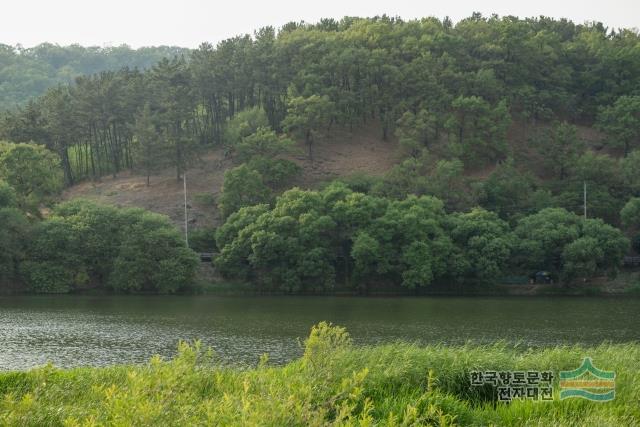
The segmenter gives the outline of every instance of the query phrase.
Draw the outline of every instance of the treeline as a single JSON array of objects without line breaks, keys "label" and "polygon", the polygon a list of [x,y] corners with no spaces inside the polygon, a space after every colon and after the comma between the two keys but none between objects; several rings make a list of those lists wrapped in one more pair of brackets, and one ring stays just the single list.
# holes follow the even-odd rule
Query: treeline
[{"label": "treeline", "polygon": [[62,46],[46,43],[30,48],[0,44],[0,110],[11,109],[25,104],[33,98],[44,94],[46,90],[57,85],[70,83],[78,76],[98,73],[107,70],[118,70],[124,67],[144,69],[149,68],[165,57],[170,57],[188,53],[188,49],[164,46],[133,49],[125,45],[114,47],[83,47],[78,45]]},{"label": "treeline", "polygon": [[[239,209],[216,231],[216,243],[220,253],[214,263],[225,277],[253,282],[262,291],[321,292],[338,287],[366,292],[374,285],[401,286],[413,289],[438,284],[448,287],[495,283],[508,274],[530,274],[535,271],[546,270],[565,283],[601,275],[615,275],[630,244],[622,232],[598,219],[584,219],[561,208],[548,208],[522,218],[512,227],[495,213],[479,208],[466,212],[446,214],[443,202],[432,196],[410,196],[402,200],[395,200],[354,191],[343,183],[335,182],[320,191],[290,190],[278,197],[274,205],[260,204]],[[625,210],[636,226],[640,224],[640,199],[635,199]]]},{"label": "treeline", "polygon": [[[623,232],[599,219],[589,219],[544,203],[545,197],[525,186],[510,162],[505,162],[482,184],[481,191],[495,201],[505,200],[540,201],[528,210],[511,211],[506,203],[491,211],[481,207],[466,209],[446,209],[446,203],[459,201],[453,190],[450,196],[443,189],[451,187],[438,180],[429,181],[430,189],[442,188],[441,199],[433,195],[392,193],[397,188],[396,170],[381,179],[355,178],[332,182],[320,191],[291,189],[276,197],[282,178],[296,172],[291,162],[276,156],[291,149],[293,141],[270,130],[260,109],[241,112],[227,128],[229,139],[235,141],[231,148],[240,165],[228,171],[219,204],[226,220],[215,232],[204,230],[192,234],[192,244],[198,251],[217,252],[214,264],[225,278],[252,282],[260,291],[325,292],[338,288],[366,292],[375,286],[417,288],[432,286],[481,286],[499,281],[503,276],[546,270],[565,284],[616,273],[630,245]],[[42,219],[43,207],[54,203],[62,188],[62,174],[57,156],[41,145],[0,143],[0,289],[52,293],[100,289],[121,292],[155,292],[168,293],[190,290],[199,260],[167,218],[138,209],[120,209],[79,200],[59,204]],[[640,197],[631,197],[618,215],[630,236],[640,230]],[[600,163],[593,170],[606,174]],[[640,238],[632,243],[640,252]],[[444,175],[460,180],[457,173]]]},{"label": "treeline", "polygon": [[352,127],[379,120],[385,138],[398,130],[400,139],[413,153],[444,139],[466,164],[502,160],[509,154],[505,134],[513,118],[530,125],[541,120],[557,119],[592,123],[595,119],[611,136],[607,143],[630,151],[638,141],[637,123],[631,130],[619,116],[624,112],[626,122],[632,121],[640,103],[640,62],[638,33],[630,30],[609,31],[601,24],[577,25],[569,21],[546,18],[524,19],[475,15],[456,23],[432,18],[410,21],[381,17],[366,19],[321,20],[318,24],[288,23],[277,32],[269,27],[221,42],[215,47],[206,43],[186,56],[166,59],[145,72],[128,69],[78,78],[74,84],[51,89],[42,97],[6,115],[0,127],[0,135],[14,142],[31,141],[43,144],[61,156],[67,184],[88,177],[98,177],[137,165],[157,165],[164,162],[174,166],[179,177],[200,144],[223,143],[226,121],[245,109],[257,106],[263,108],[273,131],[289,130],[307,143],[311,159],[317,134],[334,125]]},{"label": "treeline", "polygon": [[194,252],[187,248],[183,237],[167,217],[138,209],[121,209],[80,200],[59,204],[42,219],[42,208],[55,202],[62,188],[62,175],[59,158],[44,147],[31,144],[0,143],[0,293],[9,292],[60,293],[88,290],[106,290],[116,292],[138,292],[171,293],[192,289],[199,258]]}]

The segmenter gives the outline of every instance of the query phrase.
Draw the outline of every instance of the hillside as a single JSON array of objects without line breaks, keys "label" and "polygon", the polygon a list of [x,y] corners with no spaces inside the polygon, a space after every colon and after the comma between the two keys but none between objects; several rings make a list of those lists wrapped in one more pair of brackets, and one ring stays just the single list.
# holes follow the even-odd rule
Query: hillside
[{"label": "hillside", "polygon": [[[396,140],[382,141],[379,123],[368,127],[351,132],[344,130],[336,130],[326,137],[319,140],[316,148],[314,162],[310,162],[303,154],[304,148],[301,143],[297,148],[298,154],[290,156],[291,160],[298,164],[303,170],[289,185],[305,188],[313,188],[319,184],[336,178],[359,174],[381,176],[399,162],[398,144]],[[150,186],[146,187],[146,177],[129,171],[121,173],[115,178],[110,176],[101,178],[98,182],[87,181],[67,189],[62,196],[65,201],[80,197],[124,207],[139,207],[169,216],[177,226],[182,227],[184,218],[183,203],[183,183],[176,180],[174,169],[168,168],[151,177]],[[225,172],[234,166],[232,159],[225,159],[223,149],[219,147],[207,150],[196,164],[188,170],[188,202],[190,222],[195,228],[219,224],[221,219],[215,204],[198,202],[199,195],[210,194],[215,198],[220,194]]]},{"label": "hillside", "polygon": [[[383,141],[379,122],[349,131],[344,129],[336,130],[319,140],[315,150],[315,159],[311,163],[304,154],[305,147],[301,142],[297,144],[297,154],[287,157],[303,169],[285,188],[296,187],[311,189],[340,177],[361,176],[382,177],[403,159],[402,151],[396,137]],[[63,200],[83,198],[124,207],[138,207],[169,216],[176,225],[182,228],[184,223],[183,196],[183,183],[176,180],[174,168],[167,168],[151,176],[150,185],[146,186],[146,177],[131,171],[120,172],[116,177],[106,176],[96,181],[86,181],[66,189],[62,196]],[[232,159],[225,157],[223,147],[208,148],[188,171],[188,209],[191,226],[195,228],[218,225],[223,221],[214,202],[221,192],[225,172],[236,165]],[[542,183],[550,179],[541,165],[541,156],[527,140],[528,133],[540,132],[549,126],[543,123],[527,129],[520,123],[514,123],[507,134],[511,152],[525,171],[531,168]],[[579,137],[589,149],[619,157],[620,153],[615,150],[608,150],[602,146],[603,134],[588,126],[577,126]],[[465,174],[469,179],[484,181],[495,168],[495,163],[484,167],[466,170]],[[443,152],[446,144],[442,143],[432,149],[436,159],[444,158]]]},{"label": "hillside", "polygon": [[[54,87],[28,105],[5,113],[0,121],[0,174],[5,181],[6,203],[38,216],[37,208],[54,205],[63,186],[65,202],[36,226],[30,258],[25,264],[26,280],[33,289],[63,289],[41,279],[60,276],[44,248],[55,242],[74,255],[61,259],[77,290],[87,286],[120,287],[122,270],[138,268],[132,260],[147,252],[140,238],[132,238],[121,223],[143,236],[167,272],[150,283],[140,271],[130,288],[165,292],[182,287],[189,280],[172,277],[176,249],[190,266],[195,254],[186,252],[179,228],[167,232],[168,219],[142,210],[116,209],[71,199],[83,197],[122,207],[135,206],[165,214],[180,228],[183,220],[183,173],[187,173],[191,229],[205,229],[190,240],[191,249],[217,253],[214,266],[224,279],[248,282],[261,291],[326,292],[338,287],[364,293],[376,288],[394,289],[444,285],[450,291],[489,285],[508,275],[526,282],[532,271],[546,271],[556,282],[581,283],[616,274],[625,256],[640,250],[640,35],[634,30],[608,30],[598,23],[580,24],[546,18],[485,17],[477,13],[455,24],[434,18],[406,21],[390,17],[350,18],[264,29],[213,45],[205,43],[187,55],[161,61],[143,72],[128,69],[78,78],[71,85]],[[112,264],[104,271],[87,258],[82,235],[81,223],[98,236],[119,234],[122,244],[110,249]],[[107,221],[115,230],[101,227]],[[14,211],[15,221],[25,220]]]}]

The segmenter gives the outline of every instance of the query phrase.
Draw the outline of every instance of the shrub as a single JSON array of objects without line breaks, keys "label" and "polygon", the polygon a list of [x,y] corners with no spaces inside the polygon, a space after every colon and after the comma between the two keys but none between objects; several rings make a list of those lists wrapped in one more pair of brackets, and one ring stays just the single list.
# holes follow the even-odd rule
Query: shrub
[{"label": "shrub", "polygon": [[20,268],[22,276],[33,292],[54,293],[73,291],[89,287],[106,287],[119,291],[149,291],[165,293],[175,292],[192,282],[199,262],[197,255],[186,246],[182,236],[166,217],[139,209],[119,209],[82,200],[75,200],[58,206],[51,217],[36,225],[28,247],[28,259]]}]

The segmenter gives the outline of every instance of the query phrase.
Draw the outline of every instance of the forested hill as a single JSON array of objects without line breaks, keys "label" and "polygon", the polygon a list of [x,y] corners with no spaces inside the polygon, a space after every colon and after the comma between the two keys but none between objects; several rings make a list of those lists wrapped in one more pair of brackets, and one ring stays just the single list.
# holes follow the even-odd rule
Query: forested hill
[{"label": "forested hill", "polygon": [[173,57],[177,55],[186,54],[190,51],[184,48],[164,46],[133,49],[125,45],[114,47],[85,47],[77,45],[63,46],[46,43],[30,48],[0,44],[0,110],[11,108],[24,104],[29,100],[42,94],[49,88],[61,83],[68,83],[78,76],[97,73],[108,70],[116,71],[124,67],[145,69],[149,68],[165,57]]},{"label": "forested hill", "polygon": [[[631,30],[610,31],[601,24],[578,25],[569,21],[546,18],[484,17],[476,14],[455,24],[433,18],[410,21],[381,17],[366,19],[323,20],[316,24],[289,23],[278,31],[269,26],[256,31],[255,36],[237,36],[213,46],[205,43],[187,57],[163,60],[143,73],[129,70],[86,76],[71,85],[53,88],[25,108],[17,109],[4,118],[0,131],[3,138],[14,142],[32,141],[46,145],[61,155],[67,183],[159,161],[133,158],[134,124],[148,104],[149,119],[172,155],[164,159],[181,171],[187,165],[194,144],[222,144],[226,121],[244,109],[259,105],[266,113],[269,125],[277,132],[285,130],[305,130],[303,137],[309,144],[316,129],[335,125],[356,128],[375,119],[381,123],[384,137],[397,133],[413,154],[438,141],[449,141],[449,156],[476,162],[494,162],[510,155],[505,133],[514,119],[528,124],[554,120],[593,123],[601,109],[612,106],[620,97],[640,94],[639,35]],[[609,144],[628,148],[635,138],[634,134],[609,140]],[[307,128],[292,116],[284,123],[289,110],[310,118]],[[604,113],[602,126],[612,125]],[[146,154],[157,153],[157,147]]]},{"label": "forested hill", "polygon": [[[203,252],[219,252],[213,263],[224,277],[257,283],[262,289],[325,290],[338,283],[348,288],[382,281],[396,286],[421,287],[433,283],[488,284],[508,274],[545,270],[567,282],[615,274],[627,252],[640,249],[640,37],[636,30],[611,30],[598,23],[580,24],[547,18],[486,17],[476,14],[457,23],[431,18],[408,21],[389,17],[329,19],[316,24],[290,23],[277,30],[269,27],[213,45],[205,43],[187,55],[165,58],[146,70],[125,69],[82,76],[0,116],[0,165],[0,179],[6,182],[9,204],[37,218],[65,184],[73,195],[82,195],[75,183],[103,191],[106,198],[136,192],[134,205],[165,213],[162,203],[182,215],[181,181],[188,170],[194,200],[211,207],[204,222],[218,229],[191,230],[190,244]],[[130,249],[146,235],[149,243],[166,232],[167,223],[151,218],[158,231],[148,235],[140,213],[108,211],[73,201],[71,207],[55,208],[32,239],[31,264],[21,263],[18,249],[12,261],[27,270],[19,274],[34,289],[58,289],[48,279],[54,265],[69,265],[65,276],[82,278],[72,289],[95,283],[108,287],[108,275],[136,268]],[[99,226],[103,222],[133,224],[121,238],[137,237],[119,249],[86,249],[80,244],[59,242],[68,235],[83,243],[84,228],[96,231],[96,243],[109,233]],[[135,288],[176,289],[180,276],[145,285],[146,272],[137,271]],[[105,272],[85,254],[110,253],[115,267]],[[175,271],[174,252],[158,253],[168,272]],[[140,176],[133,182],[116,182],[118,174],[131,171]],[[331,168],[342,182],[315,179]],[[97,181],[111,175],[117,187],[104,188]],[[588,219],[584,218],[584,184],[588,187]],[[165,243],[172,248],[180,240],[174,232]],[[14,233],[16,247],[23,245],[20,234]],[[53,262],[53,251],[66,258]],[[376,165],[368,169],[356,167],[365,163]],[[343,172],[365,172],[355,177]]]}]

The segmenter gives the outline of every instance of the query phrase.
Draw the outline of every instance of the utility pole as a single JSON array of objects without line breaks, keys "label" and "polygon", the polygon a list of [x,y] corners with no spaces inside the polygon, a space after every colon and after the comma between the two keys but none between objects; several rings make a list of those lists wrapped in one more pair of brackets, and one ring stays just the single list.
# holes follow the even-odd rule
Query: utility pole
[{"label": "utility pole", "polygon": [[187,175],[186,170],[183,174],[183,181],[184,203],[184,218],[185,236],[185,240],[187,247],[189,247],[188,234],[188,221],[187,200]]},{"label": "utility pole", "polygon": [[583,183],[583,200],[584,216],[585,221],[587,218],[587,185],[585,180]]}]

